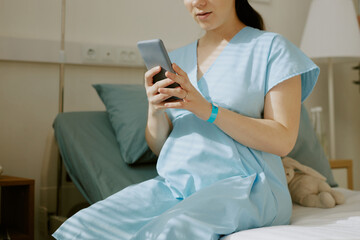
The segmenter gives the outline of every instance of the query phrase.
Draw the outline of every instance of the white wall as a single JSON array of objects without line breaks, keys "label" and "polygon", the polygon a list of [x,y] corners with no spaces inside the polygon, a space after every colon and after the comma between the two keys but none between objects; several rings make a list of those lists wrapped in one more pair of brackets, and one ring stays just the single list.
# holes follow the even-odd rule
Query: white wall
[{"label": "white wall", "polygon": [[249,1],[256,10],[263,16],[267,30],[279,33],[283,35],[292,42],[298,46],[300,45],[301,38],[309,8],[311,0],[272,0],[268,3],[264,4],[263,3],[259,3],[255,0],[251,1]]},{"label": "white wall", "polygon": [[[19,62],[3,60],[0,63],[0,163],[4,168],[6,174],[32,178],[36,180],[36,205],[38,205],[40,172],[47,134],[58,111],[58,92],[59,64]],[[162,37],[168,49],[179,47],[201,36],[201,31],[191,18],[180,0],[134,0],[128,1],[120,0],[97,1],[93,0],[79,0],[66,2],[66,55],[77,54],[70,49],[72,43],[89,44],[116,45],[134,47],[138,40]],[[37,39],[55,44],[49,46],[55,53],[60,49],[61,1],[35,0],[0,0],[0,38]],[[337,145],[338,158],[349,158],[354,160],[355,188],[360,190],[360,168],[359,109],[357,105],[359,98],[358,88],[350,83],[357,78],[357,74],[349,69],[354,63],[336,66],[335,78],[343,81],[336,81],[336,119],[338,140]],[[144,68],[137,68],[82,66],[69,64],[65,66],[65,111],[105,109],[90,85],[98,82],[125,83],[142,83]],[[311,0],[272,0],[268,3],[259,3],[254,0],[253,5],[264,17],[268,30],[281,33],[299,46],[309,6]],[[321,73],[319,81],[313,94],[306,103],[308,107],[318,105],[323,105],[325,120],[327,112],[327,99],[326,66],[320,65]],[[23,55],[28,55],[25,45]]]},{"label": "white wall", "polygon": [[59,10],[61,5],[61,1],[35,0],[28,1],[24,0],[15,1],[7,0],[0,0],[0,36],[7,36],[24,38],[47,39],[56,40],[60,39],[60,17],[61,13]]},{"label": "white wall", "polygon": [[66,39],[69,41],[102,43],[135,46],[136,42],[140,40],[155,38],[162,38],[168,48],[173,48],[181,46],[186,42],[192,41],[199,36],[200,31],[197,25],[191,18],[187,11],[180,0],[150,0],[152,1],[136,0],[127,1],[121,0],[109,0],[104,3],[103,1],[87,0],[67,1],[67,16]]},{"label": "white wall", "polygon": [[142,84],[145,70],[141,68],[131,68],[109,67],[79,66],[72,65],[66,66],[65,73],[64,104],[64,112],[73,111],[81,111],[104,110],[104,106],[100,100],[92,86],[94,84],[104,82],[109,83],[138,84]]}]

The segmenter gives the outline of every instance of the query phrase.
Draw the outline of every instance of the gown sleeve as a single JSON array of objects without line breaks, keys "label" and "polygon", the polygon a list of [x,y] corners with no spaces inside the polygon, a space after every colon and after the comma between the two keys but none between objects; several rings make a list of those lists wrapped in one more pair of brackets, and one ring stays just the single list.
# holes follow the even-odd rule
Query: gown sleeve
[{"label": "gown sleeve", "polygon": [[319,75],[320,71],[319,67],[313,63],[313,61],[309,58],[297,47],[281,35],[275,35],[271,43],[269,55],[267,65],[266,84],[265,89],[265,95],[275,86],[280,83],[288,79],[301,74],[302,95],[301,98],[301,103],[308,97],[315,85]]}]

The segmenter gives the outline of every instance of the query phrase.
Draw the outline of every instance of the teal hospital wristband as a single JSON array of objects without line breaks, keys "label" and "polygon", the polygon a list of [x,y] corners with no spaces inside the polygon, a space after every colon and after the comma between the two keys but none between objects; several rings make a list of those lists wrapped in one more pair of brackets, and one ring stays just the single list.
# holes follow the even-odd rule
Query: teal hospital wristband
[{"label": "teal hospital wristband", "polygon": [[207,121],[211,123],[213,123],[215,120],[217,116],[218,112],[218,106],[212,103],[212,111],[210,116],[208,120]]}]

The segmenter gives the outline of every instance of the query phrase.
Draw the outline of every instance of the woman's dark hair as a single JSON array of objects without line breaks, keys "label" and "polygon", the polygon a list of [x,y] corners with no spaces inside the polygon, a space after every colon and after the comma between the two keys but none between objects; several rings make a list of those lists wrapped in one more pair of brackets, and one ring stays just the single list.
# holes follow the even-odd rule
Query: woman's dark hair
[{"label": "woman's dark hair", "polygon": [[237,16],[241,22],[248,26],[262,30],[265,30],[264,22],[262,16],[255,10],[252,7],[248,2],[248,0],[235,0],[235,5]]}]

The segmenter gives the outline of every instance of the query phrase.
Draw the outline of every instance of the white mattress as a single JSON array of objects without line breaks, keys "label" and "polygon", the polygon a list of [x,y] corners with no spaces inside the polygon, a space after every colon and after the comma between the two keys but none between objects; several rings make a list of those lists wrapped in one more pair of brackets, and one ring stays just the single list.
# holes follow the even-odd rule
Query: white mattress
[{"label": "white mattress", "polygon": [[293,214],[291,220],[291,225],[269,227],[247,230],[235,233],[225,237],[221,240],[231,240],[258,239],[267,240],[272,239],[281,240],[283,239],[290,240],[317,240],[321,239],[325,240],[335,239],[350,240],[360,239],[360,191],[353,191],[342,188],[335,188],[344,194],[346,201],[343,205],[337,205],[336,207],[328,209],[301,207],[303,206],[293,205]]}]

